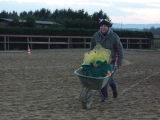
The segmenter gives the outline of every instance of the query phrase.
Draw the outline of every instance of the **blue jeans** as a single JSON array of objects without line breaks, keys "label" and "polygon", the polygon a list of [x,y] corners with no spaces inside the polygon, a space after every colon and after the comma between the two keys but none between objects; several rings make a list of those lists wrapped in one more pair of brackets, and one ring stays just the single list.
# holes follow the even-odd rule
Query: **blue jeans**
[{"label": "blue jeans", "polygon": [[[113,92],[117,92],[117,89],[115,80],[113,79],[113,75],[108,82],[110,86],[111,87]],[[108,97],[107,85],[105,85],[101,90],[102,95],[104,99],[107,99]],[[112,61],[110,64],[110,65],[112,69],[113,71],[115,66],[115,61]]]}]

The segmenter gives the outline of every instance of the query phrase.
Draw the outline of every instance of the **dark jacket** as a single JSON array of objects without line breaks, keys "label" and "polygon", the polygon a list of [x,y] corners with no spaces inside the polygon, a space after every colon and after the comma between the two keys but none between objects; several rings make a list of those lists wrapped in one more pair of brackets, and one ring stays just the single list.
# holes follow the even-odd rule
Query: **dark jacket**
[{"label": "dark jacket", "polygon": [[111,28],[109,28],[108,32],[105,36],[103,35],[102,34],[100,30],[98,31],[92,36],[90,48],[91,50],[98,44],[99,44],[103,47],[107,49],[111,50],[111,55],[112,61],[115,60],[116,60],[116,56],[118,56],[117,66],[118,65],[122,66],[120,65],[122,65],[123,53],[124,55],[123,51],[123,47],[119,37],[116,33],[113,32]]}]

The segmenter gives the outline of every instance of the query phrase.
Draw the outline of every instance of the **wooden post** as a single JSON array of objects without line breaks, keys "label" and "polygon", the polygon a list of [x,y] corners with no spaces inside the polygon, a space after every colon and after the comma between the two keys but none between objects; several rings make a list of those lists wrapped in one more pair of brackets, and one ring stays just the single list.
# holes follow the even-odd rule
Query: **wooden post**
[{"label": "wooden post", "polygon": [[128,48],[128,38],[127,40],[127,50]]},{"label": "wooden post", "polygon": [[50,49],[50,38],[48,38],[48,49]]},{"label": "wooden post", "polygon": [[6,50],[6,36],[4,36],[4,50]]},{"label": "wooden post", "polygon": [[32,36],[30,39],[31,45],[30,46],[31,48],[29,49],[32,49]]},{"label": "wooden post", "polygon": [[29,45],[29,37],[27,37],[27,43],[28,41],[27,48]]},{"label": "wooden post", "polygon": [[143,40],[139,39],[139,49],[142,49],[142,41]]},{"label": "wooden post", "polygon": [[73,47],[72,44],[72,38],[68,38],[68,49]]},{"label": "wooden post", "polygon": [[86,38],[84,38],[84,48],[86,48]]},{"label": "wooden post", "polygon": [[7,51],[8,49],[9,51],[9,37],[7,37],[8,47]]}]

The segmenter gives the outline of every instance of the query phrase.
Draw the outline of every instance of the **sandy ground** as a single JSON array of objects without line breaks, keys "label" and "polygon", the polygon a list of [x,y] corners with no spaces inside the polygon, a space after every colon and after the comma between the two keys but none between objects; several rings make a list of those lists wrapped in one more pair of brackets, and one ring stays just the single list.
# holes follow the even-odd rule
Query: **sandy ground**
[{"label": "sandy ground", "polygon": [[32,56],[27,56],[27,51],[20,52],[8,53],[0,52],[0,120],[109,120],[107,119],[116,120],[160,120],[160,80],[160,51],[153,51],[131,50],[125,50],[125,54],[123,67],[117,70],[114,76],[117,83],[119,95],[117,99],[112,99],[112,92],[110,88],[108,89],[109,93],[109,97],[107,102],[103,103],[98,103],[101,98],[99,94],[95,94],[91,108],[86,110],[82,108],[81,102],[78,101],[79,97],[82,87],[78,78],[73,72],[79,67],[83,60],[83,54],[88,50],[54,50],[52,51],[31,51]]}]

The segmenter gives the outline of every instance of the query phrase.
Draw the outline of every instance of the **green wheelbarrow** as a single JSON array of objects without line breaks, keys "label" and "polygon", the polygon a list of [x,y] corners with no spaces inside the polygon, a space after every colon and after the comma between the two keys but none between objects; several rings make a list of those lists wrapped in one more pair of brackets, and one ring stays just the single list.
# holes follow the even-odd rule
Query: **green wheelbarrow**
[{"label": "green wheelbarrow", "polygon": [[[108,82],[111,77],[112,76],[113,76],[114,71],[113,73],[112,71],[112,75],[108,76],[104,77],[95,77],[85,76],[82,71],[78,70],[74,71],[74,72],[78,77],[80,81],[83,86],[83,88],[79,98],[79,101],[82,102],[82,107],[83,109],[87,109],[90,108],[91,104],[93,99],[92,99],[94,95],[98,92],[99,92],[102,98],[103,99],[104,99],[101,92],[99,91],[106,85],[107,85]],[[95,91],[93,94],[92,90],[96,90]]]}]

